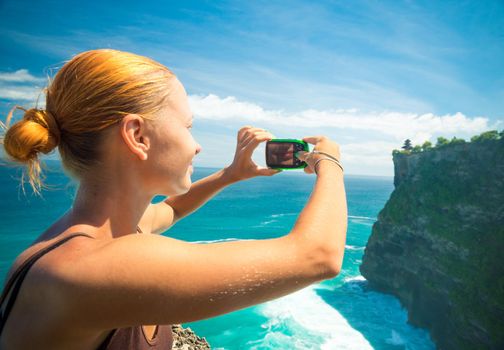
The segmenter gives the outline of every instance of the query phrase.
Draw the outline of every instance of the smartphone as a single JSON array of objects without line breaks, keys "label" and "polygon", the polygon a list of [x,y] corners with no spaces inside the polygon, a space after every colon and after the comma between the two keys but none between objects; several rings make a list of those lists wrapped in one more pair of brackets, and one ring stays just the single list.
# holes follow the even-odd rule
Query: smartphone
[{"label": "smartphone", "polygon": [[307,142],[295,139],[273,139],[266,142],[266,164],[269,168],[280,169],[301,169],[306,167],[307,163],[296,158],[294,154],[299,151],[304,151],[309,152],[309,147]]}]

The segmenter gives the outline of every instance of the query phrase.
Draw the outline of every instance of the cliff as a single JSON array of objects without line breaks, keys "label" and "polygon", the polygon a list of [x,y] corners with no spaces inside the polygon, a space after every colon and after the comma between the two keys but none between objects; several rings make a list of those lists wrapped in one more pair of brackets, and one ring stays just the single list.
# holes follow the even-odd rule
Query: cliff
[{"label": "cliff", "polygon": [[504,349],[504,225],[504,136],[499,139],[448,145],[423,152],[407,154],[394,152],[393,157],[395,171],[394,190],[385,206],[379,214],[366,248],[360,269],[363,276],[369,281],[370,287],[397,296],[407,310],[409,323],[430,329],[431,336],[439,349]]}]

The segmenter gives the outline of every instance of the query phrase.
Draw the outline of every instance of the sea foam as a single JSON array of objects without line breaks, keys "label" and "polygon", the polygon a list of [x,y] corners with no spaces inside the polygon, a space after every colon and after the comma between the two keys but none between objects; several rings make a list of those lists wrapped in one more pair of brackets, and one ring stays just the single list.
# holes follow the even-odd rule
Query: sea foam
[{"label": "sea foam", "polygon": [[298,342],[297,347],[294,342],[291,348],[300,349],[310,348],[319,349],[372,349],[372,347],[362,334],[350,326],[346,319],[335,309],[327,304],[315,291],[316,287],[314,284],[301,290],[278,299],[265,303],[259,307],[259,311],[270,320],[263,326],[271,328],[279,323],[287,324],[289,320],[295,322],[292,324],[297,324],[310,333],[320,334],[322,342],[314,345],[312,336],[303,339],[303,331],[296,334],[295,330],[288,330]]}]

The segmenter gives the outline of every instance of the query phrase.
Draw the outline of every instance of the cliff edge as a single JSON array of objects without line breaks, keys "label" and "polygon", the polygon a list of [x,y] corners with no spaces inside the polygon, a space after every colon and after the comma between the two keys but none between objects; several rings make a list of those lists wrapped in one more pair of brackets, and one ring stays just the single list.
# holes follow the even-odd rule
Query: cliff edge
[{"label": "cliff edge", "polygon": [[366,247],[360,271],[369,282],[371,287],[397,296],[408,311],[409,322],[418,326],[428,328],[434,341],[439,349],[504,349],[504,136],[499,139],[447,145],[422,152],[408,154],[394,152],[393,157],[395,173],[394,190],[385,206],[379,214]]}]

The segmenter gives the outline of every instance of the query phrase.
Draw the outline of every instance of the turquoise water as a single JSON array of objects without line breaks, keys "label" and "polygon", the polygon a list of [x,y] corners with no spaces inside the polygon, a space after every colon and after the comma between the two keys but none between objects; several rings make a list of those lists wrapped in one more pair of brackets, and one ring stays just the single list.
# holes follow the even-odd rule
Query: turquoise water
[{"label": "turquoise water", "polygon": [[[413,327],[407,323],[407,314],[395,297],[371,290],[359,272],[364,248],[378,213],[388,199],[393,189],[393,177],[370,177],[346,176],[345,181],[349,215],[346,249],[342,272],[337,278],[312,285],[288,296],[221,316],[183,325],[192,328],[199,336],[205,336],[214,349],[435,349],[426,330]],[[309,197],[315,178],[300,172],[285,171],[273,177],[254,178],[226,188],[194,214],[182,220],[163,235],[194,242],[206,242],[241,239],[262,239],[282,236],[288,233]],[[25,198],[18,186],[19,169],[0,167],[0,213],[3,224],[0,228],[0,277],[2,281],[12,261],[22,251],[46,228],[69,208],[76,187],[61,171],[58,162],[47,162],[51,172],[47,174],[47,183],[59,186],[57,190],[44,192],[44,199],[29,195]],[[206,176],[218,169],[196,168],[193,177],[193,181]]]}]

